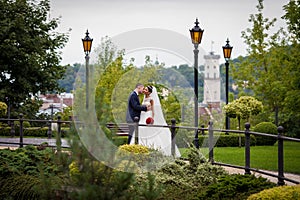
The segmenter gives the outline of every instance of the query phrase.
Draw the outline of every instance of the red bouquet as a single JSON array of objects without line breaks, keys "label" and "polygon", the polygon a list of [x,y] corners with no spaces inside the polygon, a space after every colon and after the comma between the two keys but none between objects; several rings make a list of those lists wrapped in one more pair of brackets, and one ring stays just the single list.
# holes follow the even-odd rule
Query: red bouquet
[{"label": "red bouquet", "polygon": [[147,125],[152,124],[154,123],[154,119],[152,117],[148,117],[146,120],[146,123]]}]

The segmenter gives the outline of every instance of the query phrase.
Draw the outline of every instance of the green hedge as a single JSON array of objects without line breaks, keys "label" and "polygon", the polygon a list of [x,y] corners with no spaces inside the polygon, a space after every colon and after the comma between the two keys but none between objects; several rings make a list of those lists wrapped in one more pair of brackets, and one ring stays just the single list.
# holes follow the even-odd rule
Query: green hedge
[{"label": "green hedge", "polygon": [[[246,135],[242,134],[240,136],[237,134],[230,134],[228,135],[222,134],[219,136],[215,136],[214,139],[214,147],[238,147],[239,145],[239,137],[242,137],[241,138],[241,145],[245,147],[245,136]],[[180,134],[176,135],[176,144],[178,148],[188,148],[190,144],[192,144],[194,140],[194,136],[192,135],[188,136]],[[115,136],[111,138],[113,142],[116,146],[122,145],[127,143],[127,136]],[[200,147],[208,147],[208,136],[206,135],[200,135],[198,136],[199,140],[199,143]],[[265,143],[260,142],[258,145],[256,136],[252,135],[250,135],[250,146],[263,145],[269,145],[271,144],[267,142]],[[272,145],[274,144],[273,142]]]},{"label": "green hedge", "polygon": [[[277,135],[277,129],[276,125],[270,122],[262,122],[258,124],[253,128],[254,133],[255,132],[264,133],[268,134]],[[272,137],[260,136],[256,135],[256,145],[258,146],[262,146],[269,145],[271,146],[275,144],[277,140],[277,138]]]},{"label": "green hedge", "polygon": [[[48,137],[48,129],[47,127],[39,128],[35,127],[32,127],[28,128],[24,128],[23,132],[23,136],[36,137]],[[11,136],[11,128],[9,127],[1,127],[0,130],[0,136]],[[62,128],[61,131],[61,137],[66,137],[69,130],[69,128]],[[20,132],[19,127],[16,127],[15,130],[15,136],[20,136]],[[57,133],[57,131],[52,130],[52,137],[55,137]]]},{"label": "green hedge", "polygon": [[[241,134],[240,136],[237,134],[232,134],[226,135],[222,134],[219,136],[214,136],[214,138],[213,140],[215,145],[213,146],[218,147],[238,147],[239,145],[239,137],[241,137],[241,145],[244,146],[245,144],[245,138],[244,134]],[[199,144],[203,147],[208,147],[208,137],[207,135],[203,136],[201,135],[199,138]],[[254,136],[251,135],[250,138],[250,146],[254,146],[256,144],[256,140]]]}]

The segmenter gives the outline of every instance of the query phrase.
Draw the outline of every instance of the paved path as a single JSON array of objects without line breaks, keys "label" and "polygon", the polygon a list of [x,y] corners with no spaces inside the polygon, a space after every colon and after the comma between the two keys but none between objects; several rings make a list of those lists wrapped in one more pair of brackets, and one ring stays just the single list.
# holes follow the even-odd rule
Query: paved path
[{"label": "paved path", "polygon": [[[222,166],[225,170],[231,174],[244,174],[245,172],[246,171],[242,169],[238,169],[230,167]],[[251,174],[253,174],[258,177],[259,176],[266,178],[272,182],[276,183],[277,185],[278,179],[275,177],[273,177],[258,173],[259,172],[251,172]],[[300,175],[296,174],[286,173],[284,173],[284,176],[287,178],[300,182]],[[278,172],[263,170],[263,171],[277,175],[278,173]],[[295,185],[295,184],[288,181],[285,181],[285,184],[288,185]]]}]

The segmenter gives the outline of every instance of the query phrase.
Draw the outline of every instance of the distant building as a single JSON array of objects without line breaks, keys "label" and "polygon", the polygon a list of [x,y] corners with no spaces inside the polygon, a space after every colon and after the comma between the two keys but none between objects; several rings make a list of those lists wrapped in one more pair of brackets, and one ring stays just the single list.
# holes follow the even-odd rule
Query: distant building
[{"label": "distant building", "polygon": [[50,94],[40,95],[39,97],[43,102],[38,114],[45,114],[52,115],[58,112],[63,112],[63,109],[67,107],[72,106],[73,102],[73,94],[69,93],[63,93],[59,94]]},{"label": "distant building", "polygon": [[214,52],[210,52],[209,55],[204,55],[205,62],[204,67],[204,95],[203,102],[200,106],[199,110],[200,115],[206,114],[210,116],[210,118],[212,118],[212,114],[211,114],[213,110],[217,111],[218,113],[221,112],[221,91],[220,86],[221,88],[219,63],[220,55],[215,55]]}]

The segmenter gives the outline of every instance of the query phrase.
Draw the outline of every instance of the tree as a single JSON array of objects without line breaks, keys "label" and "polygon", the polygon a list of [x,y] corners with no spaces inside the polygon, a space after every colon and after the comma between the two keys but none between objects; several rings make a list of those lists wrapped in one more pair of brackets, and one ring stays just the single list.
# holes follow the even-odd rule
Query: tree
[{"label": "tree", "polygon": [[276,21],[276,19],[269,20],[268,18],[264,18],[263,13],[264,6],[263,5],[263,0],[258,0],[258,6],[257,4],[258,14],[251,14],[249,20],[252,24],[252,27],[242,32],[242,36],[245,40],[245,42],[248,47],[247,51],[249,55],[245,58],[233,68],[233,76],[240,88],[246,88],[252,90],[257,98],[263,101],[264,104],[269,111],[275,113],[274,118],[275,124],[279,124],[279,114],[283,109],[284,105],[283,103],[287,89],[285,84],[282,84],[282,80],[285,79],[286,74],[285,73],[287,69],[282,68],[284,60],[280,55],[278,49],[284,42],[283,38],[281,37],[284,33],[281,29],[270,36],[269,32]]},{"label": "tree", "polygon": [[288,27],[288,28],[290,35],[290,39],[288,40],[294,41],[292,42],[300,44],[300,25],[299,27],[300,21],[300,1],[298,0],[290,0],[288,4],[284,5],[283,7],[285,11],[285,15],[282,18],[286,20]]},{"label": "tree", "polygon": [[241,119],[245,119],[249,120],[252,115],[256,115],[260,113],[262,111],[263,107],[262,103],[253,97],[249,96],[243,96],[238,99],[237,99],[230,103],[224,106],[224,109],[227,116],[231,118],[237,118],[239,127],[240,127],[240,121]]},{"label": "tree", "polygon": [[[230,118],[237,118],[239,130],[241,130],[241,119],[247,119],[249,122],[250,117],[253,115],[257,115],[262,111],[263,107],[262,103],[253,97],[249,96],[243,96],[238,99],[237,99],[230,103],[224,106],[224,109],[227,117],[228,116]],[[239,137],[239,145],[241,148],[241,137]]]},{"label": "tree", "polygon": [[14,108],[18,108],[25,101],[38,94],[39,92],[44,93],[50,91],[56,91],[60,90],[57,80],[63,76],[65,68],[58,65],[61,59],[59,50],[64,46],[68,38],[66,34],[55,32],[55,29],[58,27],[59,19],[49,19],[50,4],[50,0],[33,1],[35,0],[0,0],[0,21],[1,25],[0,34],[0,87],[0,99],[10,99],[10,105]]},{"label": "tree", "polygon": [[[63,78],[58,81],[59,82],[59,86],[65,90],[66,92],[70,92],[74,89],[74,85],[77,74],[78,73],[81,66],[81,64],[77,63],[76,62],[73,66],[69,65],[66,66],[66,70],[64,75]],[[80,75],[79,73],[78,75]]]},{"label": "tree", "polygon": [[295,136],[300,137],[300,123],[299,125],[300,117],[300,67],[299,63],[300,51],[300,29],[299,25],[300,21],[300,0],[291,0],[288,4],[284,6],[285,14],[282,18],[286,20],[288,27],[288,34],[286,38],[288,44],[284,47],[285,51],[280,54],[283,58],[284,65],[288,70],[285,71],[288,77],[283,79],[288,89],[284,101],[284,120],[283,125],[288,132],[289,136]]}]

